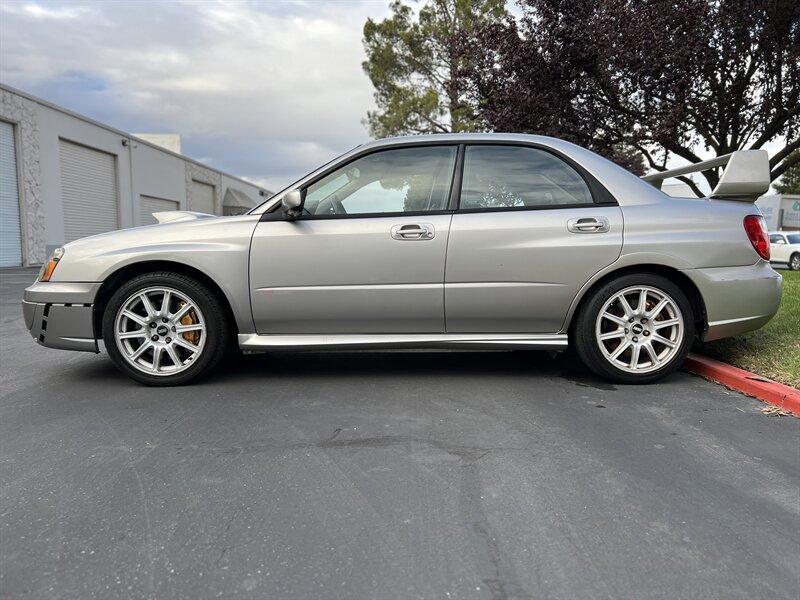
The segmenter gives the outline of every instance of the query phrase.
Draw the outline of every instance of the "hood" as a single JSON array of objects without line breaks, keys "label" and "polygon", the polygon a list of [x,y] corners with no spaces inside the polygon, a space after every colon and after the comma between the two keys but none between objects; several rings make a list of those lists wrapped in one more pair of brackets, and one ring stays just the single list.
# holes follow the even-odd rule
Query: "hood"
[{"label": "hood", "polygon": [[194,220],[211,218],[215,218],[215,215],[190,211],[162,211],[158,212],[152,213],[158,222],[159,224]]}]

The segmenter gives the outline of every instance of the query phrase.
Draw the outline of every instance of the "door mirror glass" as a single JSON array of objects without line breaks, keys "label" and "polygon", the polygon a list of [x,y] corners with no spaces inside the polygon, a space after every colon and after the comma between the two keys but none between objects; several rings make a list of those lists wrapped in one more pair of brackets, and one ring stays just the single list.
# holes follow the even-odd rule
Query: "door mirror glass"
[{"label": "door mirror glass", "polygon": [[299,216],[303,209],[303,202],[304,204],[302,193],[300,190],[296,189],[288,192],[283,196],[281,204],[284,212],[288,218],[295,218]]}]

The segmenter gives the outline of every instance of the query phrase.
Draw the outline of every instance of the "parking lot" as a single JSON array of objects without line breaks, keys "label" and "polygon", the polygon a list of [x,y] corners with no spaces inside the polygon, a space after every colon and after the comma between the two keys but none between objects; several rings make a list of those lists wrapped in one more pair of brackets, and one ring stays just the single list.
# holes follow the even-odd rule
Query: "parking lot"
[{"label": "parking lot", "polygon": [[679,371],[657,386],[614,386],[592,377],[573,359],[538,353],[446,353],[416,352],[264,355],[248,357],[194,386],[166,389],[143,388],[117,372],[107,356],[64,352],[38,347],[25,330],[19,304],[23,288],[36,277],[33,269],[2,270],[2,382],[0,386],[0,453],[2,457],[0,592],[4,597],[53,598],[166,597],[223,598],[798,598],[800,583],[800,419],[764,416],[759,402]]}]

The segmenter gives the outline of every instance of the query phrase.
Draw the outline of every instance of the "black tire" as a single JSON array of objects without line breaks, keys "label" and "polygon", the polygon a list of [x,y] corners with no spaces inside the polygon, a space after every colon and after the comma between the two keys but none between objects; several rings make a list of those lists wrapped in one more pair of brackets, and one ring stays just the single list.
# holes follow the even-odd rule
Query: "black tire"
[{"label": "black tire", "polygon": [[[595,373],[612,382],[630,384],[645,384],[659,380],[680,367],[689,351],[695,336],[695,318],[691,303],[679,287],[664,277],[648,273],[622,275],[604,284],[596,290],[585,300],[580,309],[572,333],[572,341],[582,362]],[[634,286],[648,286],[664,293],[672,298],[680,311],[683,321],[683,334],[674,351],[661,367],[642,373],[628,372],[612,364],[602,352],[595,334],[596,323],[601,310],[608,301],[621,291]]]},{"label": "black tire", "polygon": [[[232,333],[232,329],[225,310],[220,300],[205,285],[186,275],[167,271],[158,271],[137,276],[120,286],[112,295],[103,314],[103,338],[106,350],[117,367],[128,376],[140,383],[151,386],[170,386],[186,384],[204,376],[216,366],[225,355]],[[139,370],[127,362],[117,344],[114,331],[117,314],[125,301],[138,291],[157,286],[172,288],[188,296],[198,307],[206,322],[206,337],[204,346],[190,366],[181,372],[169,375],[152,375]]]},{"label": "black tire", "polygon": [[800,271],[800,253],[793,253],[790,257],[788,264],[789,270]]}]

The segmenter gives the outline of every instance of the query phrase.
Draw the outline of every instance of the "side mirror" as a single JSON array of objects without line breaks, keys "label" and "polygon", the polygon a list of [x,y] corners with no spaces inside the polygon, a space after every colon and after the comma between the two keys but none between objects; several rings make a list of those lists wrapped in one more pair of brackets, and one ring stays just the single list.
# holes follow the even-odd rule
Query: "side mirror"
[{"label": "side mirror", "polygon": [[283,195],[281,205],[282,203],[282,209],[289,219],[297,218],[302,212],[304,200],[303,199],[302,192],[298,189],[294,189]]}]

